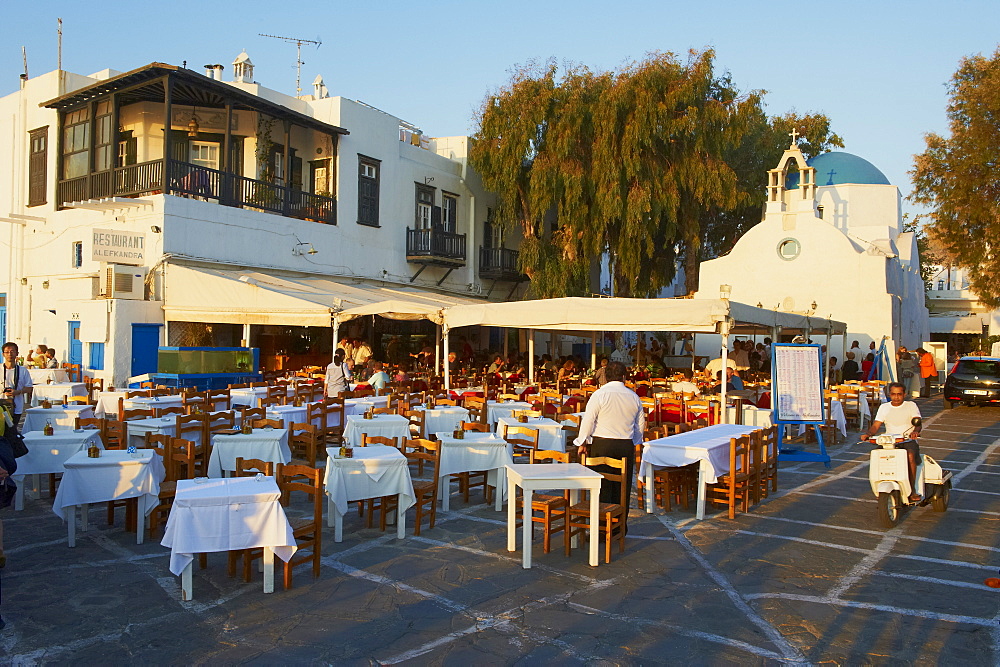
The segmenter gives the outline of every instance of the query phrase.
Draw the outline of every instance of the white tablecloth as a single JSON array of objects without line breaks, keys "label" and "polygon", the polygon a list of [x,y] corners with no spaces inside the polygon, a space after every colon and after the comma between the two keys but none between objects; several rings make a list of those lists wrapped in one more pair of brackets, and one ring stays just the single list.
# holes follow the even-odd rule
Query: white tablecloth
[{"label": "white tablecloth", "polygon": [[68,382],[60,382],[62,383],[42,384],[33,386],[32,406],[40,405],[43,400],[47,399],[51,401],[62,400],[64,396],[87,396],[86,386],[82,383]]},{"label": "white tablecloth", "polygon": [[259,407],[259,400],[267,396],[267,387],[256,387],[254,388],[230,389],[230,396],[232,405],[245,405],[254,408]]},{"label": "white tablecloth", "polygon": [[65,520],[67,508],[80,505],[141,496],[146,495],[146,514],[150,513],[158,505],[159,485],[164,478],[165,473],[161,458],[151,450],[139,450],[136,455],[130,455],[124,450],[102,451],[102,457],[94,459],[88,458],[86,452],[78,452],[65,461],[63,478],[56,495],[53,512]]},{"label": "white tablecloth", "polygon": [[464,438],[459,440],[449,435],[439,436],[441,442],[439,479],[445,479],[450,475],[458,473],[486,470],[490,471],[487,482],[500,490],[500,500],[506,497],[506,480],[502,474],[498,481],[497,474],[505,472],[505,466],[513,463],[511,452],[512,446],[496,434],[490,433],[466,432]]},{"label": "white tablecloth", "polygon": [[60,473],[64,471],[63,464],[67,459],[81,451],[85,452],[91,443],[95,442],[103,449],[100,434],[97,430],[88,430],[78,433],[71,430],[58,430],[51,436],[46,436],[40,431],[28,431],[23,434],[28,453],[17,460],[17,471],[14,477],[18,478],[26,475],[37,474]]},{"label": "white tablecloth", "polygon": [[273,477],[265,477],[259,481],[253,477],[242,478],[214,479],[199,483],[194,480],[178,480],[174,499],[161,544],[171,549],[170,572],[179,576],[196,553],[217,552],[270,546],[279,558],[287,562],[297,550],[291,527],[279,502],[280,491]]},{"label": "white tablecloth", "polygon": [[28,369],[33,385],[37,385],[46,384],[47,380],[51,379],[54,383],[64,383],[69,381],[69,376],[67,370],[63,369]]},{"label": "white tablecloth", "polygon": [[73,430],[76,418],[95,418],[93,405],[72,405],[49,408],[35,407],[26,410],[21,430],[25,432],[32,431],[41,431],[47,422],[51,423],[56,430]]},{"label": "white tablecloth", "polygon": [[354,458],[338,458],[339,448],[327,448],[328,455],[324,483],[330,502],[341,515],[346,514],[349,502],[358,500],[399,494],[399,512],[404,512],[414,504],[414,491],[406,459],[400,451],[391,447],[374,445],[353,449]]},{"label": "white tablecloth", "polygon": [[[166,435],[172,437],[176,437],[176,416],[169,416],[161,418],[150,418],[137,420],[126,422],[128,434],[128,445],[138,447],[144,447],[145,435],[148,432]],[[197,444],[200,444],[200,437],[197,437]]]},{"label": "white tablecloth", "polygon": [[549,418],[529,418],[528,423],[522,423],[513,418],[498,418],[496,432],[502,437],[505,431],[505,426],[516,427],[527,427],[539,431],[538,450],[553,450],[561,452],[565,452],[565,432],[560,424]]},{"label": "white tablecloth", "polygon": [[252,434],[215,435],[212,439],[212,450],[208,466],[208,476],[215,478],[222,477],[223,471],[230,472],[236,471],[236,458],[254,458],[275,463],[289,463],[292,457],[288,442],[288,429],[254,429]]},{"label": "white tablecloth", "polygon": [[[381,396],[372,396],[360,398],[353,398],[345,399],[345,407],[347,410],[347,414],[360,414],[370,407],[384,408],[388,406],[388,394]],[[352,405],[356,408],[358,412],[351,412]]]},{"label": "white tablecloth", "polygon": [[515,410],[532,410],[532,404],[527,402],[506,402],[500,403],[496,401],[489,401],[487,405],[487,420],[491,427],[495,426],[499,418],[506,417],[512,417]]},{"label": "white tablecloth", "polygon": [[118,409],[118,399],[126,397],[126,392],[122,391],[117,391],[111,392],[105,391],[98,394],[95,410],[95,416],[99,418],[106,418],[117,419]]},{"label": "white tablecloth", "polygon": [[170,396],[140,397],[124,400],[124,407],[128,409],[159,409],[171,407],[183,407],[183,397],[176,395]]},{"label": "white tablecloth", "polygon": [[758,428],[751,425],[718,424],[704,428],[650,441],[645,444],[642,457],[639,474],[646,475],[647,465],[679,467],[704,460],[709,461],[710,467],[707,483],[715,483],[719,475],[729,472],[729,446],[731,438],[745,435]]},{"label": "white tablecloth", "polygon": [[268,407],[265,414],[268,419],[282,420],[287,428],[291,423],[307,423],[307,409],[305,406],[299,407],[292,405],[285,405],[283,406],[272,406]]},{"label": "white tablecloth", "polygon": [[469,420],[469,413],[467,409],[455,406],[445,406],[428,410],[422,405],[412,407],[416,410],[425,412],[425,430],[427,437],[431,438],[433,434],[449,434],[461,427],[461,423]]},{"label": "white tablecloth", "polygon": [[409,420],[405,417],[398,415],[381,414],[369,420],[364,419],[362,415],[348,415],[344,435],[345,442],[351,447],[360,447],[362,442],[362,433],[371,436],[381,436],[399,439],[403,438],[407,439],[410,437]]}]

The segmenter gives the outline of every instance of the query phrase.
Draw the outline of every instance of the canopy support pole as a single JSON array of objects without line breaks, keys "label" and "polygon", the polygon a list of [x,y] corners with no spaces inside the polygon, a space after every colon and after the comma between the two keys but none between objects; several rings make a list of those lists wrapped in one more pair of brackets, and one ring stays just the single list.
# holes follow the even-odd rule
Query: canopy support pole
[{"label": "canopy support pole", "polygon": [[[691,332],[691,366],[692,373],[697,372],[696,363],[697,363],[696,350],[696,333]],[[683,350],[683,342],[682,344],[682,352]]]},{"label": "canopy support pole", "polygon": [[596,371],[597,363],[597,352],[596,348],[597,340],[597,332],[592,330],[591,335],[591,371]]},{"label": "canopy support pole", "polygon": [[534,365],[535,352],[534,329],[528,329],[528,376],[529,384],[534,384],[535,380]]},{"label": "canopy support pole", "polygon": [[242,325],[242,347],[250,347],[250,324],[246,323]]},{"label": "canopy support pole", "polygon": [[334,316],[333,320],[332,333],[332,349],[331,362],[333,357],[335,356],[339,345],[339,335],[340,321],[339,317]]},{"label": "canopy support pole", "polygon": [[509,355],[509,330],[506,328],[501,328],[502,333],[503,337],[503,360],[505,364],[508,361]]},{"label": "canopy support pole", "polygon": [[728,415],[726,399],[728,375],[728,353],[729,331],[729,325],[728,318],[721,323],[721,360],[722,362],[721,367],[722,373],[720,381],[720,410],[719,423],[728,423]]},{"label": "canopy support pole", "polygon": [[443,337],[444,353],[444,387],[446,391],[450,391],[450,364],[448,363],[449,345],[449,330],[445,328]]},{"label": "canopy support pole", "polygon": [[437,325],[436,330],[435,354],[434,375],[440,374],[441,364],[441,343],[442,345],[441,325]]}]

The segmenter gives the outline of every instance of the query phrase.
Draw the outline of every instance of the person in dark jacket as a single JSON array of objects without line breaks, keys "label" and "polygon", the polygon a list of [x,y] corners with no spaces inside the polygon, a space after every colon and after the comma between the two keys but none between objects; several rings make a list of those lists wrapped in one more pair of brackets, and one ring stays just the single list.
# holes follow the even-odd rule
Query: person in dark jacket
[{"label": "person in dark jacket", "polygon": [[847,358],[844,363],[841,370],[842,377],[844,382],[858,379],[860,369],[855,359],[855,353],[849,350],[846,354]]}]

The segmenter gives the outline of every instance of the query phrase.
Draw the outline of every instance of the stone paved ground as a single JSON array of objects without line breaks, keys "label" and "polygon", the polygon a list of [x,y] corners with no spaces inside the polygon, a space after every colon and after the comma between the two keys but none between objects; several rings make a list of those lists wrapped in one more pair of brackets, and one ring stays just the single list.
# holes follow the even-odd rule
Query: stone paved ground
[{"label": "stone paved ground", "polygon": [[921,403],[930,419],[920,446],[957,475],[951,510],[943,514],[916,508],[893,531],[879,529],[867,476],[867,446],[844,443],[832,449],[833,469],[816,464],[783,464],[780,493],[747,515],[694,522],[691,512],[632,513],[626,553],[597,568],[587,567],[585,552],[543,554],[537,544],[533,570],[522,570],[518,555],[506,552],[504,514],[456,500],[434,529],[399,542],[348,517],[343,544],[335,544],[327,532],[321,578],[313,580],[307,566],[298,568],[294,589],[263,596],[259,579],[250,585],[226,576],[224,555],[210,555],[208,570],[195,570],[195,602],[180,602],[178,579],[167,571],[168,553],[155,539],[140,546],[119,526],[107,527],[94,509],[91,530],[68,550],[63,525],[51,512],[49,499],[29,501],[23,513],[4,512],[8,566],[3,572],[5,630],[0,632],[0,664],[106,663],[387,664],[636,664],[895,663],[996,664],[1000,661],[1000,593],[982,584],[1000,568],[1000,449],[1000,409],[963,408],[934,414],[941,401]]}]

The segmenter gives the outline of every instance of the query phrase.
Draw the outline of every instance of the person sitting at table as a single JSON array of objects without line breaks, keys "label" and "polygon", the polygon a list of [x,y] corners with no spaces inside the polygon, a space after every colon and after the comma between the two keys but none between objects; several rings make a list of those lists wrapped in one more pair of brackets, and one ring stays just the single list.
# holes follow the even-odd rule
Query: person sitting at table
[{"label": "person sitting at table", "polygon": [[47,346],[43,344],[39,344],[34,351],[30,350],[29,351],[25,360],[25,365],[28,367],[44,368],[46,363],[46,356]]},{"label": "person sitting at table", "polygon": [[376,361],[372,363],[373,373],[367,382],[372,388],[378,392],[384,389],[390,381],[389,375],[383,370],[383,362]]},{"label": "person sitting at table", "polygon": [[405,364],[396,364],[394,372],[392,378],[394,382],[403,382],[401,383],[409,382],[409,378]]},{"label": "person sitting at table", "polygon": [[689,368],[682,368],[679,373],[683,376],[683,379],[672,383],[671,390],[678,393],[698,395],[701,393],[700,389],[697,384],[693,382],[693,371]]},{"label": "person sitting at table", "polygon": [[571,379],[576,372],[576,367],[575,362],[571,359],[567,359],[563,365],[559,368],[558,372],[557,381],[560,382]]},{"label": "person sitting at table", "polygon": [[495,374],[499,373],[503,371],[505,367],[505,363],[502,356],[498,354],[499,355],[495,355],[494,361],[490,365],[487,372],[491,374]]},{"label": "person sitting at table", "polygon": [[335,397],[339,396],[341,392],[349,390],[348,384],[351,379],[351,372],[345,361],[344,351],[338,348],[333,360],[328,366],[326,370],[326,397]]},{"label": "person sitting at table", "polygon": [[[706,392],[708,394],[721,394],[722,372],[721,370],[717,372],[716,377],[717,383]],[[736,388],[731,381],[727,381],[726,388],[727,393],[729,392],[736,391]]]},{"label": "person sitting at table", "polygon": [[745,388],[742,379],[738,374],[738,373],[731,368],[727,368],[727,382],[733,386],[737,391],[743,390]]},{"label": "person sitting at table", "polygon": [[45,363],[44,368],[51,369],[59,369],[59,363],[55,356],[55,349],[51,347],[48,347],[45,353]]},{"label": "person sitting at table", "polygon": [[447,367],[450,375],[454,376],[462,371],[462,363],[458,358],[456,351],[450,351],[446,360]]},{"label": "person sitting at table", "polygon": [[607,382],[606,371],[609,361],[607,357],[602,357],[600,363],[599,367],[595,370],[593,378],[594,384],[599,387],[604,386]]}]

